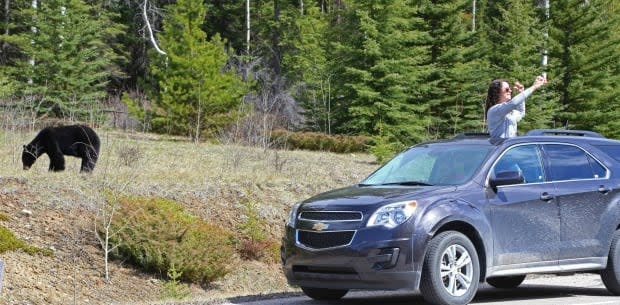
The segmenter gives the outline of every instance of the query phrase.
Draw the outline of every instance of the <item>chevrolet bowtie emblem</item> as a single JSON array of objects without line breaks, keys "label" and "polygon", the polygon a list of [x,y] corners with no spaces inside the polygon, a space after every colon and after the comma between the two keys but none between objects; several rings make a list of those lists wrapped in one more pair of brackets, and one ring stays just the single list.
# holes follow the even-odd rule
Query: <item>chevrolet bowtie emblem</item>
[{"label": "chevrolet bowtie emblem", "polygon": [[316,231],[321,231],[327,229],[329,226],[330,225],[320,222],[313,224],[312,229]]}]

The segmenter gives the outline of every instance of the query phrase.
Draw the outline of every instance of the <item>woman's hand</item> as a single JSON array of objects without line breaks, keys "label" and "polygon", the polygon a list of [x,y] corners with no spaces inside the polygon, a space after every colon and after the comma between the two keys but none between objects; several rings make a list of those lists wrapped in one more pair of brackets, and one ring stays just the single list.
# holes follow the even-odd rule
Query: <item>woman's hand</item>
[{"label": "woman's hand", "polygon": [[536,89],[540,87],[548,82],[545,76],[540,75],[538,76],[537,76],[532,85],[533,88]]}]

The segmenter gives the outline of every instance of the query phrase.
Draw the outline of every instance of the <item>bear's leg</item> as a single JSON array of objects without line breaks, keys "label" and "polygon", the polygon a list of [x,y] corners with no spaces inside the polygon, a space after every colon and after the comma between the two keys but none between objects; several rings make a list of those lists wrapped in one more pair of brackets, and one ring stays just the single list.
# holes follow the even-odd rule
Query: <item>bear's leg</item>
[{"label": "bear's leg", "polygon": [[98,154],[97,153],[93,147],[89,145],[87,145],[84,150],[84,153],[82,157],[81,170],[79,171],[84,172],[91,172],[93,171],[98,158]]},{"label": "bear's leg", "polygon": [[52,152],[48,153],[50,160],[49,171],[53,171],[56,172],[65,170],[65,161],[64,156],[61,152],[57,152],[51,153]]}]

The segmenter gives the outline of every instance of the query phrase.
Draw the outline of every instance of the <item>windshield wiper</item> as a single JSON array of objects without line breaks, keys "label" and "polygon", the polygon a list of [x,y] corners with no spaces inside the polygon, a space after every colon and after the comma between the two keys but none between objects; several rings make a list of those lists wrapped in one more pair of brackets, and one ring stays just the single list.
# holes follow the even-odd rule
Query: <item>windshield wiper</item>
[{"label": "windshield wiper", "polygon": [[384,183],[381,185],[396,185],[413,186],[432,186],[432,184],[424,183],[426,182],[416,181],[401,181],[403,182],[398,182]]},{"label": "windshield wiper", "polygon": [[383,183],[379,185],[395,185],[414,186],[432,186],[432,184],[424,183],[426,182],[416,181],[400,181],[402,182],[397,182]]}]

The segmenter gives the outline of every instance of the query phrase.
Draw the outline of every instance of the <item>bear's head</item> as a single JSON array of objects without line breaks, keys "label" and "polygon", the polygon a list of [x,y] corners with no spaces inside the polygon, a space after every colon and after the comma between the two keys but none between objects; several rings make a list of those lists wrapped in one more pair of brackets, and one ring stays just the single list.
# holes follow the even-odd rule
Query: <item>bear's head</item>
[{"label": "bear's head", "polygon": [[37,146],[32,144],[23,145],[22,159],[23,167],[24,170],[28,170],[34,163],[38,157],[39,153],[39,150]]}]

